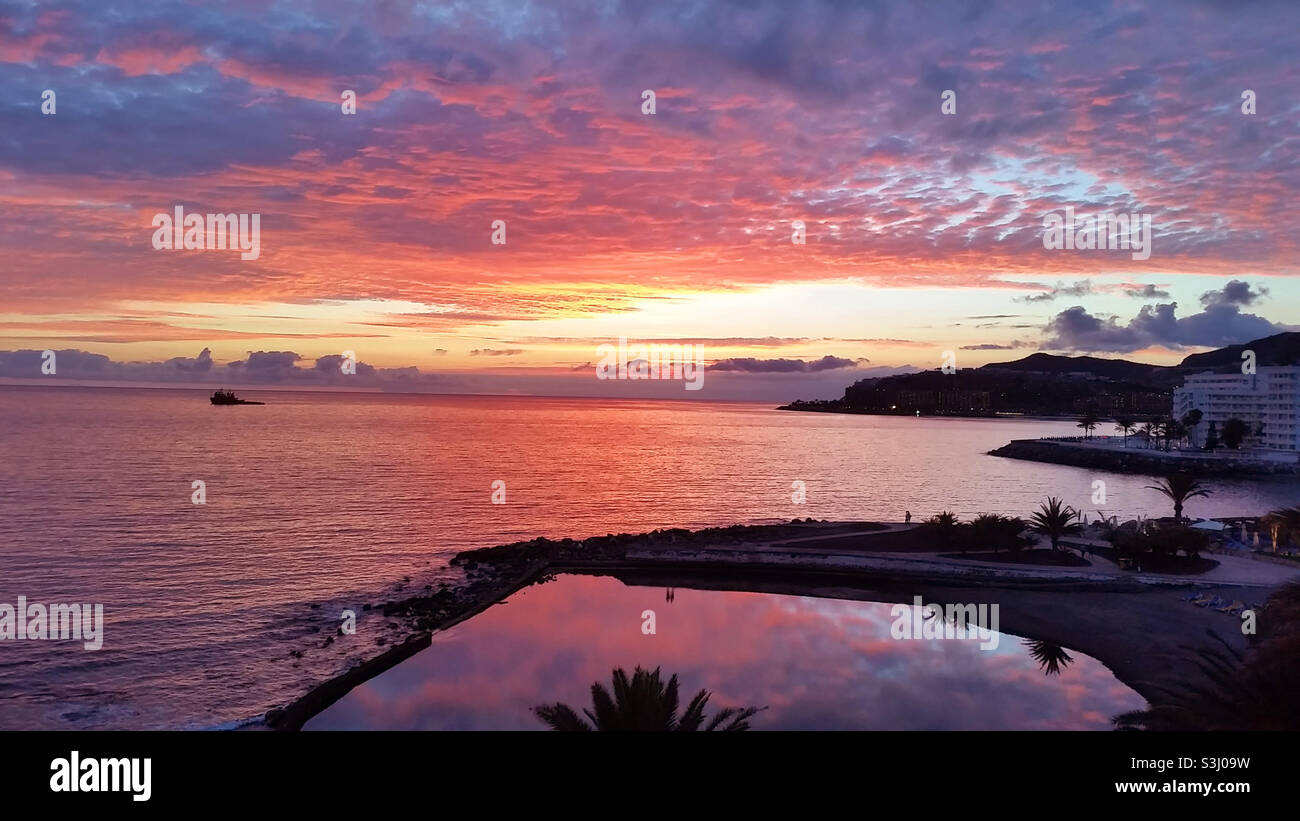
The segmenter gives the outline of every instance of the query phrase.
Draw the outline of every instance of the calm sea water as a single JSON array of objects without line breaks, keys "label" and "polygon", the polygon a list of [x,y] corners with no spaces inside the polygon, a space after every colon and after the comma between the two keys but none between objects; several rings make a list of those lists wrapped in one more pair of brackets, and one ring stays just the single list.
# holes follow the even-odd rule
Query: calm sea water
[{"label": "calm sea water", "polygon": [[[364,641],[387,640],[379,620],[359,608],[404,584],[410,590],[449,576],[444,563],[457,550],[541,536],[561,537],[812,517],[901,520],[905,509],[920,517],[946,508],[965,516],[987,511],[1026,515],[1049,492],[1091,512],[1092,480],[1107,481],[1107,514],[1168,514],[1169,507],[1142,478],[993,458],[984,453],[1014,438],[1076,433],[1071,422],[918,419],[788,413],[752,404],[264,392],[265,406],[212,407],[202,391],[0,387],[0,601],[102,602],[107,623],[104,649],[92,653],[68,642],[0,642],[0,728],[156,728],[229,726],[287,702],[347,665],[382,649],[354,637],[296,658],[289,653],[322,645],[348,607],[372,621]],[[1189,503],[1189,515],[1253,514],[1300,500],[1295,481],[1216,482],[1214,496]],[[806,505],[791,503],[793,481],[806,483]],[[491,504],[492,483],[505,482],[506,505]],[[206,505],[192,504],[193,481],[205,482]]]}]

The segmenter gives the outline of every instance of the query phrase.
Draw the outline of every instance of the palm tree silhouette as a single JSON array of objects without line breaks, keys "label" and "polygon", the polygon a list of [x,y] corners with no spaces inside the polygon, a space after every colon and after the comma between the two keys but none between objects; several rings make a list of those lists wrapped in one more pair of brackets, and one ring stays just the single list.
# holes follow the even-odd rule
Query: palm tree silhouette
[{"label": "palm tree silhouette", "polygon": [[537,706],[534,711],[538,718],[555,731],[715,731],[741,731],[750,729],[748,720],[766,707],[729,708],[718,711],[706,725],[704,711],[711,694],[703,688],[692,698],[684,713],[678,716],[678,681],[675,673],[665,684],[661,679],[659,667],[649,672],[638,666],[630,680],[622,668],[615,668],[612,675],[613,695],[599,681],[592,683],[591,692],[593,709],[582,710],[590,723],[584,720],[568,705],[561,703]]},{"label": "palm tree silhouette", "polygon": [[1058,674],[1074,660],[1061,645],[1039,640],[1024,640],[1023,644],[1027,647],[1031,656],[1040,664],[1040,668],[1046,676],[1060,675]]},{"label": "palm tree silhouette", "polygon": [[1115,429],[1121,431],[1124,436],[1124,446],[1127,447],[1127,439],[1130,432],[1135,428],[1136,424],[1132,418],[1127,416],[1118,416],[1115,420]]},{"label": "palm tree silhouette", "polygon": [[1198,409],[1192,409],[1181,417],[1180,422],[1187,434],[1191,447],[1195,449],[1198,445],[1196,440],[1195,431],[1197,427],[1203,419],[1203,412]]},{"label": "palm tree silhouette", "polygon": [[1143,438],[1142,444],[1148,449],[1150,448],[1152,439],[1157,435],[1157,426],[1150,422],[1145,422],[1135,432]]},{"label": "palm tree silhouette", "polygon": [[1173,441],[1180,441],[1189,434],[1186,427],[1180,421],[1170,418],[1163,423],[1162,431],[1165,442],[1165,451],[1169,451]]},{"label": "palm tree silhouette", "polygon": [[1220,436],[1221,440],[1225,447],[1234,450],[1238,449],[1244,439],[1249,433],[1249,427],[1242,420],[1235,418],[1231,418],[1225,421]]},{"label": "palm tree silhouette", "polygon": [[1080,518],[1080,513],[1071,506],[1063,504],[1061,500],[1055,497],[1049,497],[1047,501],[1040,505],[1040,510],[1030,517],[1030,529],[1049,537],[1053,551],[1059,549],[1059,542],[1063,536],[1077,533],[1083,528],[1076,520]]},{"label": "palm tree silhouette", "polygon": [[1180,522],[1183,518],[1183,511],[1184,503],[1189,499],[1197,497],[1208,497],[1212,492],[1198,480],[1188,474],[1179,473],[1171,475],[1145,488],[1159,491],[1174,502],[1174,518]]},{"label": "palm tree silhouette", "polygon": [[1100,420],[1094,412],[1087,412],[1082,416],[1076,427],[1082,428],[1085,432],[1085,438],[1091,438],[1092,432],[1097,426]]}]

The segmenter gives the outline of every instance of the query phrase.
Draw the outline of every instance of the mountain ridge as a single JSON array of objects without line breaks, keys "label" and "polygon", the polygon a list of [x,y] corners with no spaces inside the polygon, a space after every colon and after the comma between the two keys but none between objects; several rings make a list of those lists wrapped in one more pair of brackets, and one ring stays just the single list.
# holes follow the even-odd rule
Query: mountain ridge
[{"label": "mountain ridge", "polygon": [[1160,365],[1088,356],[1065,356],[1038,352],[1015,361],[989,364],[945,373],[938,368],[909,374],[864,378],[846,387],[842,399],[790,403],[781,409],[832,412],[920,415],[993,416],[1004,414],[1055,416],[1091,413],[1114,416],[1120,414],[1145,418],[1168,415],[1173,391],[1190,373],[1215,369],[1240,371],[1242,350],[1255,351],[1257,367],[1300,362],[1300,332],[1285,332],[1249,342],[1188,356],[1177,365]]},{"label": "mountain ridge", "polygon": [[1060,374],[1083,373],[1118,379],[1135,378],[1191,369],[1208,369],[1240,366],[1242,352],[1250,349],[1256,353],[1256,366],[1287,365],[1300,363],[1300,332],[1282,332],[1271,336],[1187,356],[1177,365],[1158,365],[1117,358],[1060,355],[1038,352],[1014,361],[985,364],[979,369],[1022,371]]}]

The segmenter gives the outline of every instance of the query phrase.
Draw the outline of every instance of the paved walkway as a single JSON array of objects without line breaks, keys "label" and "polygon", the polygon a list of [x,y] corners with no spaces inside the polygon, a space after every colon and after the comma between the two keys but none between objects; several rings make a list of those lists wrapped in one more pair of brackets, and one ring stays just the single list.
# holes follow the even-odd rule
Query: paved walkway
[{"label": "paved walkway", "polygon": [[773,545],[784,545],[802,542],[827,540],[857,536],[870,536],[910,530],[918,526],[918,524],[908,523],[881,523],[877,529],[843,532],[830,532],[818,535],[770,541],[765,543]]},{"label": "paved walkway", "polygon": [[1212,555],[1213,559],[1219,562],[1219,566],[1198,577],[1210,581],[1239,584],[1248,584],[1264,586],[1276,586],[1300,577],[1300,566],[1293,568],[1278,564],[1216,553]]},{"label": "paved walkway", "polygon": [[[1094,553],[1089,555],[1090,567],[1024,565],[944,557],[937,553],[899,552],[875,552],[801,546],[802,542],[884,534],[915,528],[917,524],[881,523],[888,526],[880,529],[845,532],[762,542],[689,548],[629,550],[628,557],[644,560],[722,562],[768,565],[790,565],[898,573],[912,575],[983,578],[996,577],[1027,581],[1135,582],[1155,585],[1175,583],[1202,586],[1226,585],[1271,588],[1300,577],[1300,569],[1245,558],[1213,554],[1219,565],[1203,574],[1191,575],[1124,571],[1112,562]],[[1110,546],[1097,540],[1075,538],[1070,541],[1099,546]]]}]

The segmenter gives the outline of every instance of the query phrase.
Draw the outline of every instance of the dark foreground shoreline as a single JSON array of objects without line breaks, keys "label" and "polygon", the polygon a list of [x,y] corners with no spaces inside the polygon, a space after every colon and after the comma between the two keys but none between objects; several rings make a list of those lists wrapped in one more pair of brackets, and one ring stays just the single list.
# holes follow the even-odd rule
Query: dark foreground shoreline
[{"label": "dark foreground shoreline", "polygon": [[679,529],[572,540],[543,539],[461,552],[451,562],[466,569],[465,584],[376,606],[384,616],[401,622],[407,638],[379,655],[318,686],[289,705],[267,713],[258,727],[294,731],[358,686],[430,646],[434,632],[446,630],[500,602],[525,587],[563,573],[613,576],[626,584],[759,592],[853,600],[911,603],[919,594],[926,602],[999,603],[1002,632],[1023,638],[1051,642],[1096,658],[1124,683],[1155,705],[1173,688],[1198,680],[1197,651],[1229,646],[1241,651],[1247,646],[1236,619],[1178,601],[1188,588],[1222,590],[1229,597],[1262,602],[1270,590],[1258,587],[1244,588],[1186,578],[1121,577],[1074,568],[1007,566],[1003,569],[908,550],[903,528],[863,522],[796,521],[780,525],[737,526],[693,531]]}]

